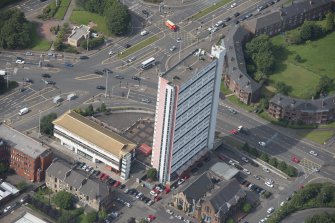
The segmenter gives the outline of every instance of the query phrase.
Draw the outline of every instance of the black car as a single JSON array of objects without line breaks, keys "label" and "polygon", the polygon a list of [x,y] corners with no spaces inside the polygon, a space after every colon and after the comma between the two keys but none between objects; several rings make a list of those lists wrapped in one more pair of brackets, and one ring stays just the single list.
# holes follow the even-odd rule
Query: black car
[{"label": "black car", "polygon": [[142,79],[140,77],[134,76],[132,78],[133,80],[137,80],[140,81]]},{"label": "black car", "polygon": [[83,59],[89,59],[89,57],[87,56],[81,56],[78,58]]},{"label": "black car", "polygon": [[131,46],[131,44],[127,44],[129,43],[125,44],[125,48],[130,48]]},{"label": "black car", "polygon": [[118,79],[124,79],[124,77],[119,75],[116,75],[115,78]]},{"label": "black car", "polygon": [[113,73],[112,70],[108,69],[109,68],[105,68],[102,70],[105,74],[106,72]]},{"label": "black car", "polygon": [[47,80],[49,81],[44,82],[49,85],[53,85],[57,83],[56,82],[51,80]]},{"label": "black car", "polygon": [[241,13],[237,12],[234,14],[234,17],[238,17],[240,14]]},{"label": "black car", "polygon": [[108,184],[112,186],[113,185],[115,184],[116,180],[115,180],[111,178],[107,181]]},{"label": "black car", "polygon": [[223,21],[226,22],[227,22],[231,20],[231,19],[232,18],[228,17]]},{"label": "black car", "polygon": [[24,81],[28,83],[33,83],[33,80],[29,78],[24,78]]},{"label": "black car", "polygon": [[99,85],[95,87],[97,88],[95,89],[105,90],[105,87],[101,85]]},{"label": "black car", "polygon": [[124,189],[126,186],[127,185],[123,184],[120,186],[120,189]]},{"label": "black car", "polygon": [[99,70],[95,70],[94,73],[99,75],[103,75],[104,73],[103,72]]},{"label": "black car", "polygon": [[98,169],[95,173],[95,176],[99,176],[100,172],[101,173]]},{"label": "black car", "polygon": [[148,11],[144,10],[142,10],[142,13],[147,16],[149,15]]},{"label": "black car", "polygon": [[51,78],[51,75],[46,73],[45,73],[41,75],[42,77],[47,78]]}]

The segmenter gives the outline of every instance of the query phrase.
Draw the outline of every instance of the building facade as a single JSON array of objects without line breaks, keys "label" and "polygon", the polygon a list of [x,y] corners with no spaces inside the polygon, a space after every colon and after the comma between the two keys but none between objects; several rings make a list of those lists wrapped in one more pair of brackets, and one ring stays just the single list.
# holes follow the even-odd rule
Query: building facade
[{"label": "building facade", "polygon": [[335,120],[335,95],[329,97],[312,100],[305,100],[292,98],[281,94],[276,94],[269,102],[268,114],[272,117],[278,119],[286,120],[294,123],[313,124],[325,124],[331,122]]},{"label": "building facade", "polygon": [[331,11],[335,0],[306,0],[304,1],[297,1],[299,2],[292,1],[292,4],[286,7],[281,8],[277,10],[255,19],[248,21],[245,26],[250,32],[257,36],[262,34],[266,34],[272,36],[278,34],[287,30],[293,29],[297,27],[302,25],[305,20],[317,20],[323,18],[327,13]]},{"label": "building facade", "polygon": [[217,112],[219,98],[220,86],[225,50],[223,47],[214,47],[210,56],[200,49],[197,49],[192,51],[169,70],[159,76],[158,86],[153,144],[152,166],[158,170],[159,181],[162,183],[170,182],[170,178],[173,173],[179,174],[204,154],[213,147]]},{"label": "building facade", "polygon": [[32,182],[38,181],[39,182],[44,180],[45,176],[45,171],[51,163],[52,159],[52,153],[49,147],[21,133],[16,130],[9,127],[3,124],[0,124],[0,161],[8,166],[12,169],[19,175]]},{"label": "building facade", "polygon": [[53,122],[54,126],[54,136],[60,140],[61,144],[68,149],[81,156],[91,160],[94,162],[101,162],[105,164],[107,168],[114,172],[119,173],[122,179],[127,179],[129,176],[132,159],[135,153],[136,145],[127,139],[89,119],[82,116],[73,111],[69,111]]},{"label": "building facade", "polygon": [[79,204],[84,207],[87,205],[94,209],[98,211],[102,209],[107,209],[111,207],[113,199],[115,198],[114,194],[111,189],[107,184],[102,182],[97,179],[93,179],[88,176],[84,171],[76,169],[74,165],[72,168],[69,164],[59,161],[54,161],[49,167],[46,172],[46,179],[45,181],[48,188],[55,192],[66,191],[75,195],[77,199]]}]

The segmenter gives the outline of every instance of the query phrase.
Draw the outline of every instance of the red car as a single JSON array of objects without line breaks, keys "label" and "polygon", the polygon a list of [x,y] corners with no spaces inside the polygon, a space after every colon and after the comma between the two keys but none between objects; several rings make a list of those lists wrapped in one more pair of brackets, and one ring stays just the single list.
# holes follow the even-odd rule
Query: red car
[{"label": "red car", "polygon": [[293,156],[291,157],[291,161],[298,164],[299,162],[300,164],[300,161],[297,157]]},{"label": "red car", "polygon": [[157,202],[162,199],[160,196],[157,196],[153,199]]},{"label": "red car", "polygon": [[221,160],[225,160],[226,159],[224,155],[221,153],[219,153],[218,156]]},{"label": "red car", "polygon": [[239,133],[238,132],[236,129],[233,129],[229,131],[230,133],[235,135]]},{"label": "red car", "polygon": [[189,176],[188,174],[184,176],[185,181],[186,180],[190,178],[190,174]]},{"label": "red car", "polygon": [[166,195],[167,194],[172,190],[170,188],[166,188],[165,191]]},{"label": "red car", "polygon": [[101,179],[102,181],[105,176],[104,172],[103,174],[102,172],[99,178],[100,178],[100,181]]},{"label": "red car", "polygon": [[116,183],[112,186],[115,188],[116,188],[121,184],[120,181],[116,181]]},{"label": "red car", "polygon": [[156,219],[156,216],[152,215],[149,215],[147,218],[148,221],[150,222]]}]

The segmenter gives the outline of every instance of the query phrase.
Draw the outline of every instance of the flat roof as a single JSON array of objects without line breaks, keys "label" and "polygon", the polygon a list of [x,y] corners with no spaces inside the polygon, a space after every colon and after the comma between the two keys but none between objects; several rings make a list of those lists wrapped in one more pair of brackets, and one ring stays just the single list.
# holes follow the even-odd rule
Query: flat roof
[{"label": "flat roof", "polygon": [[239,171],[239,170],[234,167],[231,166],[223,162],[217,162],[212,167],[211,165],[210,170],[216,175],[226,180],[229,180],[235,176]]},{"label": "flat roof", "polygon": [[120,158],[127,153],[136,148],[136,144],[132,142],[118,134],[107,129],[94,122],[83,116],[73,111],[68,111],[52,123],[80,137],[102,149]]},{"label": "flat roof", "polygon": [[35,159],[41,155],[45,152],[49,150],[49,146],[48,148],[45,144],[43,146],[41,142],[39,142],[24,134],[4,124],[0,124],[0,139],[2,138],[7,144],[11,146],[25,154]]},{"label": "flat roof", "polygon": [[45,221],[27,212],[26,214],[16,221],[13,223],[47,223],[47,221]]},{"label": "flat roof", "polygon": [[[170,69],[165,72],[161,73],[161,77],[168,80],[173,84],[177,85],[181,85],[187,81],[193,76],[203,69],[204,68],[209,64],[218,59],[214,58],[216,57],[211,56],[209,52],[206,52],[206,50],[197,48],[192,48],[188,53],[186,57],[183,58],[172,66]],[[199,54],[200,50],[202,52]]]}]

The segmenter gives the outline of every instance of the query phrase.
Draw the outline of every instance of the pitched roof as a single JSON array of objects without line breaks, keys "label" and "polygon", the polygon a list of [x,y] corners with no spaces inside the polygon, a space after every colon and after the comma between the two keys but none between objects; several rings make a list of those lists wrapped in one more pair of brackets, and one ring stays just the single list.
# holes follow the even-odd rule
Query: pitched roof
[{"label": "pitched roof", "polygon": [[335,103],[335,95],[330,96],[323,98],[313,100],[307,99],[308,100],[294,98],[280,94],[276,94],[275,96],[270,99],[270,103],[273,103],[280,106],[284,108],[288,108],[292,110],[297,110],[313,112],[319,112],[326,111],[334,109]]},{"label": "pitched roof", "polygon": [[213,184],[207,173],[204,173],[193,182],[185,188],[184,188],[182,192],[183,192],[189,202],[192,202],[193,198],[196,202],[197,201],[206,194],[206,192],[210,191],[213,187]]},{"label": "pitched roof", "polygon": [[120,158],[125,154],[134,149],[135,149],[136,145],[127,139],[118,134],[107,129],[77,113],[72,111],[69,111],[54,121],[52,122],[56,125],[80,137],[102,149]]},{"label": "pitched roof", "polygon": [[78,27],[76,26],[73,28],[72,33],[69,37],[69,38],[73,39],[78,40],[84,36],[87,36],[90,32],[90,27],[85,25],[82,25]]},{"label": "pitched roof", "polygon": [[227,181],[223,181],[218,184],[219,189],[214,189],[212,193],[203,200],[211,203],[215,210],[217,215],[221,216],[225,214],[229,211],[230,207],[236,205],[239,201],[242,198],[246,196],[246,192],[245,191],[241,189],[240,185],[234,177],[234,179]]},{"label": "pitched roof", "polygon": [[254,32],[255,34],[256,30],[257,30],[270,26],[274,24],[282,22],[281,14],[280,11],[273,11],[275,12],[270,12],[270,13],[260,17],[252,19],[252,20],[246,22],[245,24],[253,34]]},{"label": "pitched roof", "polygon": [[89,178],[87,174],[82,171],[74,169],[67,163],[60,161],[55,161],[50,165],[46,171],[47,175],[50,175],[51,177],[55,177],[63,181],[70,186],[77,189],[83,194],[91,199],[101,200],[109,195],[109,189],[107,185],[95,179]]},{"label": "pitched roof", "polygon": [[246,65],[244,57],[243,48],[243,40],[250,34],[247,30],[240,26],[235,26],[224,39],[224,43],[227,49],[228,73],[231,79],[235,81],[243,90],[247,92],[252,93],[259,89],[261,85],[252,79],[247,73]]},{"label": "pitched roof", "polygon": [[297,15],[301,13],[305,13],[315,8],[317,8],[321,6],[326,4],[331,3],[332,0],[304,0],[300,1],[293,1],[291,5],[287,7],[281,8],[282,16],[285,20],[285,17],[289,18]]}]

